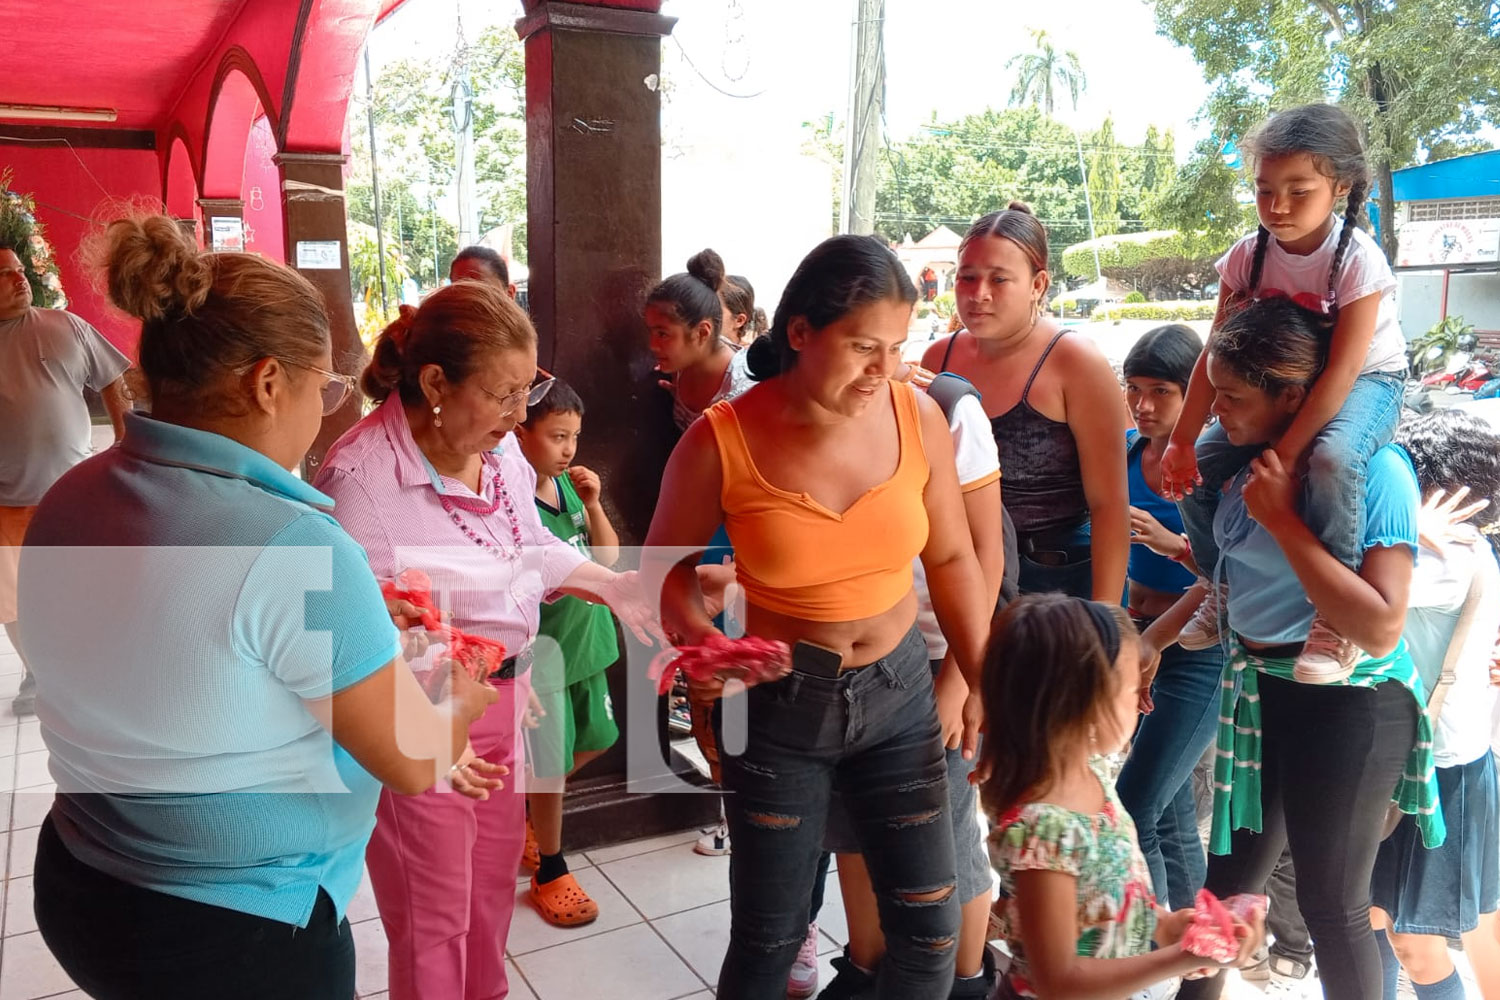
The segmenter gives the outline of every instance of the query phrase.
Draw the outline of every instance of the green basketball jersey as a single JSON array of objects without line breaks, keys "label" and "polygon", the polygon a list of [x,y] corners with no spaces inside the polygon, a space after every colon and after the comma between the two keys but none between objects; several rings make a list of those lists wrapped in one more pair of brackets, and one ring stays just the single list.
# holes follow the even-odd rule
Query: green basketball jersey
[{"label": "green basketball jersey", "polygon": [[[556,641],[563,662],[562,681],[567,686],[585,679],[607,668],[618,658],[619,652],[612,615],[607,607],[569,595],[541,607],[539,634]],[[586,510],[567,475],[554,479],[562,509],[554,509],[539,498],[535,502],[541,521],[553,534],[588,555],[590,545]],[[555,669],[534,673],[534,682],[539,689],[556,689],[558,677]]]}]

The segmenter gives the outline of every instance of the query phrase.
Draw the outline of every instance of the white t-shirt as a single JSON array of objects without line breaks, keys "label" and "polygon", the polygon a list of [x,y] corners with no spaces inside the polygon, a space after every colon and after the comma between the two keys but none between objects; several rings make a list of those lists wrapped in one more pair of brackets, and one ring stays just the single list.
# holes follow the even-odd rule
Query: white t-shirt
[{"label": "white t-shirt", "polygon": [[1413,573],[1405,634],[1406,641],[1428,691],[1437,680],[1472,580],[1482,574],[1487,590],[1455,666],[1455,678],[1446,695],[1435,732],[1434,759],[1437,767],[1465,765],[1481,757],[1489,747],[1500,690],[1489,683],[1490,656],[1500,624],[1500,570],[1488,541],[1466,524],[1463,540],[1443,541],[1441,551],[1420,545]]},{"label": "white t-shirt", "polygon": [[[709,406],[726,399],[734,399],[756,383],[748,371],[748,349],[736,348],[730,363],[725,372],[719,389],[709,402]],[[684,432],[700,416],[702,411],[689,408],[679,399],[675,378],[672,386],[673,406],[673,419],[679,430]]]},{"label": "white t-shirt", "polygon": [[[1001,474],[998,451],[989,420],[978,397],[971,394],[963,396],[954,407],[950,423],[950,430],[953,437],[958,478],[962,492],[969,493],[999,480]],[[931,600],[921,559],[914,561],[914,585],[919,604],[917,624],[928,647],[929,659],[940,660],[947,654],[948,642],[941,632]]]},{"label": "white t-shirt", "polygon": [[[1286,252],[1274,237],[1268,238],[1260,281],[1253,292],[1254,298],[1285,297],[1313,311],[1327,314],[1335,304],[1342,306],[1375,293],[1380,295],[1374,335],[1360,374],[1384,372],[1403,374],[1407,371],[1406,342],[1399,325],[1395,299],[1396,279],[1376,242],[1361,229],[1356,228],[1347,247],[1334,288],[1334,304],[1326,301],[1330,271],[1344,221],[1337,217],[1324,243],[1310,255],[1294,255]],[[1215,265],[1224,285],[1236,292],[1247,292],[1257,236],[1253,233],[1239,240]]]},{"label": "white t-shirt", "polygon": [[0,506],[35,506],[60,476],[91,454],[89,410],[82,394],[85,387],[100,392],[122,375],[131,362],[84,319],[60,309],[32,308],[18,318],[0,321]]}]

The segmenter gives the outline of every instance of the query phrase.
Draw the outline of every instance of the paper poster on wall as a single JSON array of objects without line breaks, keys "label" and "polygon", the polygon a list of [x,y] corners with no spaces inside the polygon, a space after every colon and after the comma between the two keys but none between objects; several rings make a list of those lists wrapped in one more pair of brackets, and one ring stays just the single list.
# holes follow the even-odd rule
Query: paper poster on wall
[{"label": "paper poster on wall", "polygon": [[1397,266],[1448,265],[1494,263],[1500,258],[1500,218],[1478,218],[1473,219],[1409,222],[1399,228]]},{"label": "paper poster on wall", "polygon": [[211,247],[216,252],[239,252],[244,250],[244,221],[238,217],[220,217],[216,216],[211,218]]},{"label": "paper poster on wall", "polygon": [[296,268],[305,270],[314,269],[339,270],[341,264],[341,242],[336,241],[299,241],[296,245]]}]

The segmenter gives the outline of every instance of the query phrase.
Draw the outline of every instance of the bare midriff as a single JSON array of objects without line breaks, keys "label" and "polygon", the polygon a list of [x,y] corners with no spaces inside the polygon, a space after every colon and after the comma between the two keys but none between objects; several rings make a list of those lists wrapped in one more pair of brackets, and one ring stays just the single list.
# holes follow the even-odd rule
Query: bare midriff
[{"label": "bare midriff", "polygon": [[916,621],[917,605],[915,591],[910,591],[895,606],[875,616],[848,622],[812,621],[749,605],[746,614],[746,633],[764,638],[780,640],[792,646],[801,641],[811,642],[842,654],[844,669],[858,668],[877,661],[894,650]]}]

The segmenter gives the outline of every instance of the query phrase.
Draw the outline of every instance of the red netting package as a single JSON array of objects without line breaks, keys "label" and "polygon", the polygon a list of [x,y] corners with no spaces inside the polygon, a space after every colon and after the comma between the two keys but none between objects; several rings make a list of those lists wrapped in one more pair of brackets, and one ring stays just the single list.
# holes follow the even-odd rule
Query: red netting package
[{"label": "red netting package", "polygon": [[381,581],[382,595],[388,600],[405,600],[418,609],[422,627],[431,634],[432,641],[446,645],[448,657],[459,663],[473,679],[482,680],[500,667],[507,654],[505,645],[498,641],[465,633],[443,622],[439,611],[433,602],[431,580],[425,572],[415,569],[407,569],[398,574],[394,581]]},{"label": "red netting package", "polygon": [[785,674],[790,655],[789,647],[783,642],[747,636],[735,640],[716,634],[699,645],[668,649],[657,655],[649,668],[648,677],[657,681],[659,694],[668,693],[679,670],[691,680],[707,681],[723,672],[746,681],[762,681],[778,679]]},{"label": "red netting package", "polygon": [[1240,949],[1240,939],[1235,935],[1234,921],[1250,922],[1257,914],[1265,914],[1269,899],[1265,895],[1239,894],[1220,901],[1208,890],[1200,890],[1196,897],[1193,920],[1184,933],[1180,947],[1192,954],[1222,965],[1236,959]]}]

